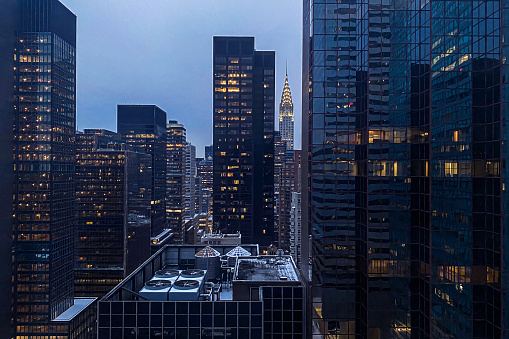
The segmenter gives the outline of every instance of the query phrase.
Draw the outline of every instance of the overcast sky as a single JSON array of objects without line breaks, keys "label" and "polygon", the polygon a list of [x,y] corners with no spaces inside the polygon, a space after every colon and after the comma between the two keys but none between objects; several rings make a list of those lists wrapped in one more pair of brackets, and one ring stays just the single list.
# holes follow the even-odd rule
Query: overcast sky
[{"label": "overcast sky", "polygon": [[254,36],[256,50],[276,50],[276,106],[278,106],[284,81],[286,59],[288,62],[288,69],[296,119],[296,148],[300,148],[301,104],[301,62],[302,2],[294,0],[165,0],[60,0],[78,16],[77,83],[77,122],[79,131],[85,128],[102,128],[116,130],[116,104],[156,104],[167,112],[168,119],[177,120],[185,125],[189,141],[197,146],[197,156],[203,156],[203,145],[212,144],[212,36],[220,35]]}]

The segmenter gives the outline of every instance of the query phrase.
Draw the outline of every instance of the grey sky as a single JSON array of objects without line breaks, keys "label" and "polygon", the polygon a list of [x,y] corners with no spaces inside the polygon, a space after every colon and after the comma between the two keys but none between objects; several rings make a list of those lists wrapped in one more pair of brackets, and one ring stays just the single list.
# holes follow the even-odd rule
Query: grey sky
[{"label": "grey sky", "polygon": [[276,105],[279,104],[282,88],[284,84],[285,64],[287,60],[296,118],[296,148],[300,148],[301,92],[301,50],[302,2],[297,0],[108,0],[60,0],[78,16],[77,93],[77,118],[78,128],[102,128],[116,130],[116,105],[125,103],[156,104],[166,111],[169,119],[176,119],[187,127],[188,140],[197,146],[197,156],[203,156],[203,145],[212,144],[212,36],[217,35],[255,36],[256,50],[276,50]]}]

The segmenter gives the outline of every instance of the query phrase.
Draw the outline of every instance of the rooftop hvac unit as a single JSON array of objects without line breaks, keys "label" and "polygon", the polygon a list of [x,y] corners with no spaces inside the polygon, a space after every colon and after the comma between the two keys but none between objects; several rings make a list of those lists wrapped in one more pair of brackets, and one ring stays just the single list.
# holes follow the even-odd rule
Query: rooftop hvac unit
[{"label": "rooftop hvac unit", "polygon": [[166,280],[171,281],[172,284],[177,280],[180,274],[180,271],[175,269],[162,269],[155,272],[155,276],[150,280]]},{"label": "rooftop hvac unit", "polygon": [[175,282],[169,294],[169,301],[195,301],[199,299],[200,291],[204,280],[198,280],[180,279]]},{"label": "rooftop hvac unit", "polygon": [[161,301],[168,301],[168,292],[171,290],[172,282],[168,280],[149,280],[145,285],[140,291],[139,294],[150,300]]}]

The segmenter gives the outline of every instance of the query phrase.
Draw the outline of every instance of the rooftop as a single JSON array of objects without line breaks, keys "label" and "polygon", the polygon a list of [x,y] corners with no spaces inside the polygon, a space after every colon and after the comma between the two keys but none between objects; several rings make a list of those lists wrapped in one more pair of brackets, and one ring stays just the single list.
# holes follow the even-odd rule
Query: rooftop
[{"label": "rooftop", "polygon": [[234,280],[257,281],[299,281],[297,270],[290,256],[262,256],[258,257],[240,257],[238,260]]},{"label": "rooftop", "polygon": [[61,321],[63,322],[72,320],[77,315],[95,301],[98,298],[75,298],[74,301],[74,305],[69,308],[61,314],[56,318],[52,321]]}]

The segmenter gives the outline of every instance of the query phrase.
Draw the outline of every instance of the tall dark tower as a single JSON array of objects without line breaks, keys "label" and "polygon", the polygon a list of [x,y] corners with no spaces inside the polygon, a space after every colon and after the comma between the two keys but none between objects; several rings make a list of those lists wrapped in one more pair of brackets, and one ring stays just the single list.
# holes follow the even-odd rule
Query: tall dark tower
[{"label": "tall dark tower", "polygon": [[214,37],[214,50],[213,55],[214,78],[213,120],[214,124],[213,141],[214,150],[213,161],[213,206],[214,230],[231,233],[241,231],[243,242],[270,245],[274,238],[274,121],[275,94],[274,89],[275,51],[255,51],[253,37]]},{"label": "tall dark tower", "polygon": [[13,196],[13,128],[10,122],[14,121],[15,113],[13,109],[15,103],[13,99],[16,86],[13,79],[17,68],[13,57],[16,45],[16,32],[19,21],[19,0],[7,0],[0,2],[0,75],[0,120],[4,123],[0,124],[0,170],[3,174],[0,178],[0,202],[0,223],[1,227],[0,234],[0,338],[11,338],[11,327],[12,277],[11,273],[12,267],[12,232],[13,220],[12,216],[13,210],[10,202]]},{"label": "tall dark tower", "polygon": [[117,110],[117,132],[121,134],[123,142],[134,147],[137,152],[145,152],[152,155],[152,206],[151,223],[152,227],[151,234],[153,238],[162,233],[167,228],[166,211],[166,141],[166,112],[155,105],[118,105]]},{"label": "tall dark tower", "polygon": [[[67,330],[53,326],[56,321],[67,320],[58,316],[75,304],[79,309],[74,299],[73,276],[74,254],[75,184],[76,60],[76,16],[57,0],[24,0],[20,3],[20,15],[17,45],[15,59],[18,63],[15,76],[16,82],[16,97],[14,125],[14,220],[13,229],[14,233],[12,278],[13,284],[13,327],[18,338],[48,337],[49,334],[60,335]],[[5,124],[12,120],[6,119]]]},{"label": "tall dark tower", "polygon": [[508,24],[502,18],[508,14],[503,2],[388,1],[370,0],[356,7],[344,1],[306,1],[304,5],[302,203],[303,236],[312,235],[311,248],[303,240],[303,271],[307,272],[308,253],[312,263],[312,302],[307,314],[313,318],[316,338],[338,335],[345,338],[503,338],[509,336],[508,319],[509,296],[507,248],[509,175],[507,164],[509,131],[507,126],[509,89],[506,74],[509,41],[502,35]]}]

